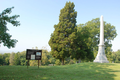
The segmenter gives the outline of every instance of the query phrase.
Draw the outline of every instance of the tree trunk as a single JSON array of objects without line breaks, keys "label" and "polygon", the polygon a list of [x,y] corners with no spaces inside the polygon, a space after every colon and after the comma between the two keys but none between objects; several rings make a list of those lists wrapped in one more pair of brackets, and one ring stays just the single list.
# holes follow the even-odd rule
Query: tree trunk
[{"label": "tree trunk", "polygon": [[79,63],[81,63],[81,58],[79,58]]},{"label": "tree trunk", "polygon": [[64,59],[62,59],[62,65],[64,65]]}]

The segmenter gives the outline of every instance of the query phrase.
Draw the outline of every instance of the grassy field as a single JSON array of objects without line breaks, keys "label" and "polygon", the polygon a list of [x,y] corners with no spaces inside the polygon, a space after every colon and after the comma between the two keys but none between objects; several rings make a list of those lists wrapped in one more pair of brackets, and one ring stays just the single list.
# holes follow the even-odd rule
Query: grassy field
[{"label": "grassy field", "polygon": [[39,70],[37,66],[31,67],[33,66],[29,66],[27,70],[27,66],[0,66],[0,80],[120,80],[120,64],[114,63],[101,63],[103,64],[99,63],[80,63],[78,64],[67,65],[59,66],[41,66],[40,65]]}]

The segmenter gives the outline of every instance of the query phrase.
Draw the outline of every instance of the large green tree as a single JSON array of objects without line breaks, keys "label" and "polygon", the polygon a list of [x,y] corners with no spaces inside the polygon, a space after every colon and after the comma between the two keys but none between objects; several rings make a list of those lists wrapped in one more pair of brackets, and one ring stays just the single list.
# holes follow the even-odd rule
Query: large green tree
[{"label": "large green tree", "polygon": [[20,25],[19,21],[15,20],[20,16],[18,15],[8,16],[8,14],[9,14],[13,11],[11,11],[14,7],[10,8],[5,9],[1,14],[0,12],[0,44],[3,43],[3,45],[9,47],[7,48],[15,47],[15,43],[18,41],[15,39],[11,39],[12,35],[11,35],[8,33],[6,32],[10,29],[7,28],[7,22],[11,23],[13,26],[19,26]]},{"label": "large green tree", "polygon": [[80,61],[79,62],[80,64],[81,60],[88,61],[95,59],[94,58],[94,56],[90,46],[91,46],[90,42],[91,44],[91,39],[89,37],[90,33],[88,28],[86,28],[88,27],[83,25],[85,24],[79,24],[81,25],[77,25],[81,27],[77,27],[77,33],[76,38],[77,38],[75,42],[76,47],[75,45],[76,51],[75,49],[76,52],[71,55],[71,58],[74,58]]},{"label": "large green tree", "polygon": [[74,8],[75,6],[73,2],[66,2],[66,3],[63,9],[61,9],[59,17],[59,23],[56,25],[54,25],[55,30],[54,31],[51,35],[51,37],[49,41],[49,44],[51,48],[51,54],[56,58],[61,60],[62,61],[62,65],[64,65],[64,59],[65,57],[69,57],[75,50],[75,45],[74,45],[76,37],[77,28],[76,25],[76,21],[77,13]]},{"label": "large green tree", "polygon": [[[84,24],[81,24],[77,26],[80,27],[87,27],[89,31],[89,40],[91,40],[90,46],[93,52],[94,52],[94,56],[95,58],[98,52],[98,48],[100,33],[100,19],[98,18],[95,19],[91,19],[93,20],[89,21]],[[111,48],[112,46],[111,41],[114,40],[114,39],[117,35],[116,31],[115,26],[111,25],[111,24],[104,21],[104,36],[105,50],[106,55],[109,61],[111,60],[111,50],[112,52]]]}]

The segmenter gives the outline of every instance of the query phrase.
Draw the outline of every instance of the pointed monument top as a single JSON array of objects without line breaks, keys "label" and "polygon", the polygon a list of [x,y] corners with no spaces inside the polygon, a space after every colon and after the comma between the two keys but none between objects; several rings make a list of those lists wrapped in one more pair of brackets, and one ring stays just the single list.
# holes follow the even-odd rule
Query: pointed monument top
[{"label": "pointed monument top", "polygon": [[100,20],[101,21],[103,22],[103,15],[101,15]]},{"label": "pointed monument top", "polygon": [[101,15],[101,18],[103,18],[103,15]]},{"label": "pointed monument top", "polygon": [[101,18],[103,18],[103,15],[101,15]]}]

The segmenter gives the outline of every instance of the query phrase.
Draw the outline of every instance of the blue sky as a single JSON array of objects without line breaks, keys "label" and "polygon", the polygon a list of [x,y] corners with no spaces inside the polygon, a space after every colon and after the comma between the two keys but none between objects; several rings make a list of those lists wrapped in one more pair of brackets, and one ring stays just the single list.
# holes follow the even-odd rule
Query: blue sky
[{"label": "blue sky", "polygon": [[[0,0],[0,13],[5,9],[14,6],[14,9],[13,9],[11,14],[9,15],[14,15],[16,14],[21,16],[16,20],[20,21],[21,25],[17,27],[15,27],[10,24],[7,25],[8,29],[9,29],[8,34],[9,32],[12,36],[12,39],[17,39],[18,41],[15,48],[8,49],[8,48],[3,46],[3,44],[0,44],[1,45],[0,49],[0,53],[7,52],[14,52],[23,51],[27,49],[32,49],[30,48],[35,47],[37,46],[39,50],[40,49],[44,46],[45,47],[50,51],[50,48],[48,42],[50,38],[51,33],[53,33],[54,29],[54,25],[58,23],[59,21],[59,17],[60,11],[65,5],[65,4],[68,0]],[[120,1],[118,0],[70,0],[68,1],[74,2],[75,6],[75,10],[77,11],[77,24],[85,23],[95,18],[99,18],[102,14],[104,18],[104,20],[108,23],[110,23],[116,27],[117,33],[118,34],[116,38],[112,41],[112,47],[113,51],[117,51],[120,47],[119,45],[120,43],[120,4],[119,5]]]}]

